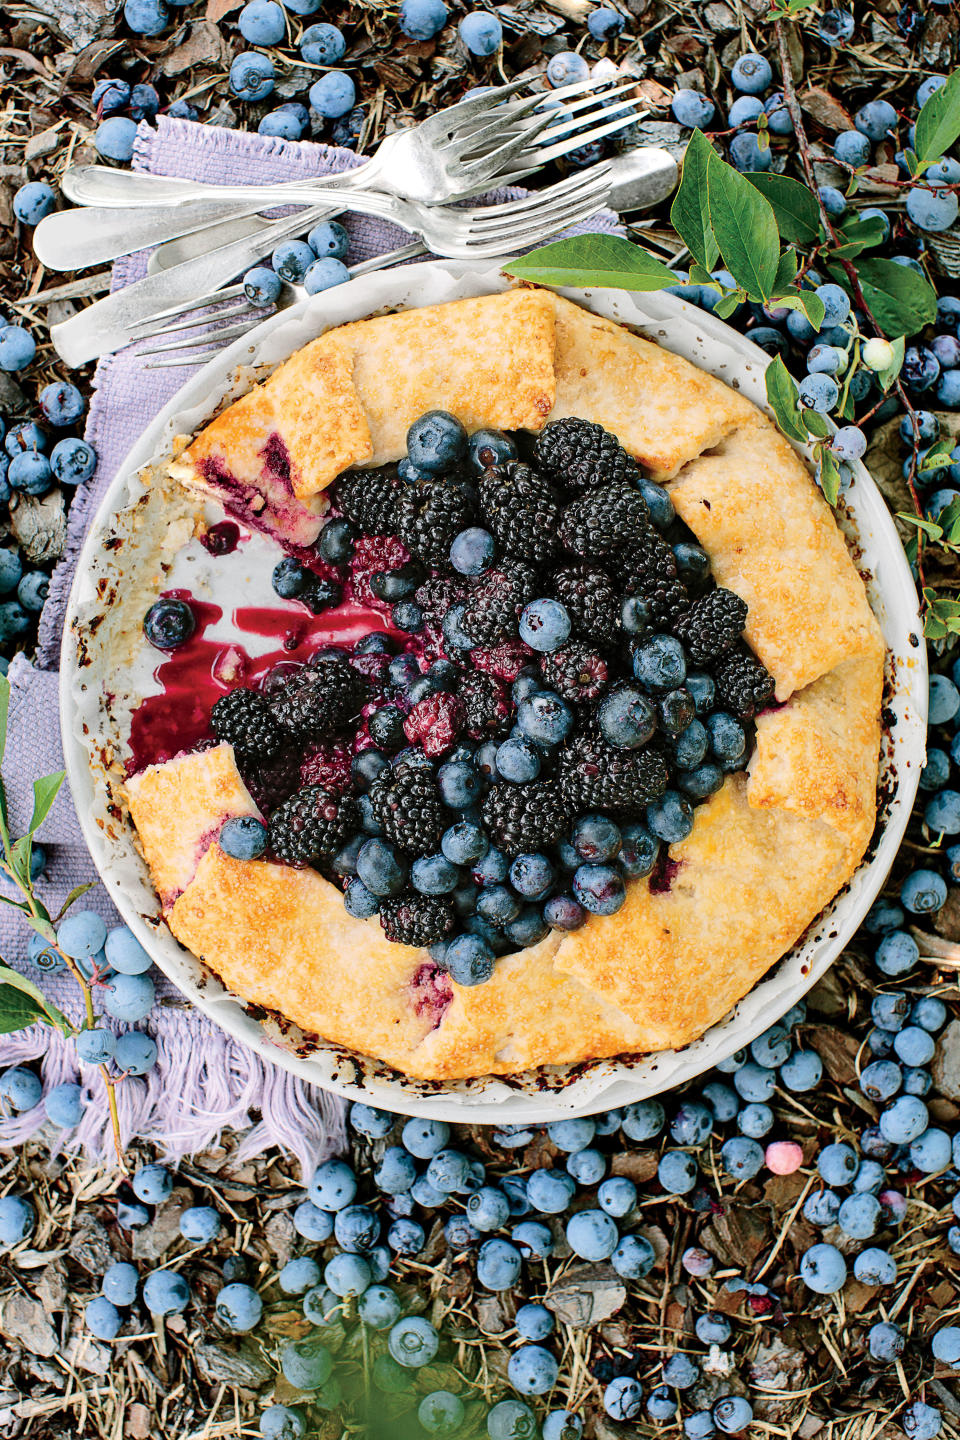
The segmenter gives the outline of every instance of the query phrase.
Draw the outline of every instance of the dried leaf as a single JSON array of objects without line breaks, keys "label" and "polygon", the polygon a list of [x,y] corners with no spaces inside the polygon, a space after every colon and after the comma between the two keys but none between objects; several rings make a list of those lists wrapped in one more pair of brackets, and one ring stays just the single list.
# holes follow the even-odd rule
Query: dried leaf
[{"label": "dried leaf", "polygon": [[829,92],[816,86],[811,86],[797,96],[803,110],[826,129],[833,131],[851,130],[855,128],[852,117],[844,106]]},{"label": "dried leaf", "polygon": [[160,63],[161,72],[167,76],[175,76],[194,66],[208,64],[223,67],[227,63],[229,51],[223,36],[215,24],[208,20],[203,20],[192,23],[183,42],[164,56]]},{"label": "dried leaf", "polygon": [[714,1217],[702,1233],[701,1243],[725,1263],[732,1264],[742,1271],[747,1271],[770,1240],[770,1221],[756,1209],[740,1203],[730,1204],[723,1213]]},{"label": "dried leaf", "polygon": [[837,1028],[826,1026],[813,1026],[804,1029],[804,1037],[820,1057],[830,1078],[840,1085],[852,1085],[857,1081],[855,1059],[860,1047],[856,1037]]},{"label": "dried leaf", "polygon": [[551,1287],[543,1302],[564,1323],[574,1328],[583,1328],[597,1324],[615,1314],[625,1303],[627,1294],[626,1287],[611,1265],[586,1265],[567,1272],[562,1283]]}]

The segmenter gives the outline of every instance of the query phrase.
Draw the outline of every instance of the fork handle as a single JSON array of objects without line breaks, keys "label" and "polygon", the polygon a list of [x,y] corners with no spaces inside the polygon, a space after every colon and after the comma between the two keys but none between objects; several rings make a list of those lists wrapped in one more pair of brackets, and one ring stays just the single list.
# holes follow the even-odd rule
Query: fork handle
[{"label": "fork handle", "polygon": [[319,186],[326,192],[338,192],[364,188],[374,182],[377,168],[371,160],[346,172],[311,179],[265,185],[220,185],[141,172],[117,170],[102,166],[76,166],[64,174],[63,191],[77,204],[123,209],[142,206],[179,207],[200,200],[232,206],[239,202],[255,203],[261,208],[271,205],[315,202],[312,192]]},{"label": "fork handle", "polygon": [[[50,336],[54,347],[69,367],[76,368],[102,355],[112,353],[138,338],[132,327],[169,307],[193,301],[198,307],[216,302],[216,291],[258,260],[263,252],[259,237],[244,237],[209,253],[140,280],[87,307],[62,323],[51,327]],[[275,240],[302,233],[306,216],[299,211],[276,223]],[[316,218],[321,218],[329,212],[325,206]]]}]

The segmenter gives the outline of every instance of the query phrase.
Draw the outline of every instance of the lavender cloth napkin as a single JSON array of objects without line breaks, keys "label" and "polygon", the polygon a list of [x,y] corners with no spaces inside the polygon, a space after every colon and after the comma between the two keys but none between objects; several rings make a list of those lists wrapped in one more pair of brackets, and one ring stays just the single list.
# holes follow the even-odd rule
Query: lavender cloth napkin
[{"label": "lavender cloth napkin", "polygon": [[[343,1143],[343,1104],[333,1096],[263,1062],[190,1005],[166,978],[157,974],[157,1005],[144,1026],[158,1042],[158,1064],[145,1078],[124,1080],[118,1091],[124,1143],[142,1136],[162,1146],[173,1160],[214,1142],[222,1128],[247,1129],[240,1155],[253,1155],[276,1143],[294,1152],[306,1171]],[[11,705],[4,769],[13,834],[20,834],[30,818],[32,779],[63,768],[58,712],[59,649],[71,583],[86,530],[120,464],[146,425],[195,370],[176,367],[149,370],[138,356],[148,340],[99,361],[85,434],[100,458],[94,478],[76,494],[69,514],[65,553],[54,574],[40,624],[37,665],[18,655],[10,667]],[[349,169],[360,162],[352,151],[304,142],[295,143],[160,116],[156,128],[140,125],[132,164],[135,169],[205,181],[243,183],[301,178]],[[39,835],[50,861],[37,889],[52,912],[75,885],[97,879],[68,790],[64,787]],[[42,1058],[46,1086],[78,1078],[74,1047],[42,1026],[0,1039],[0,1065]],[[79,995],[72,981],[40,973],[25,956],[29,933],[13,910],[0,908],[0,954],[41,985],[70,1018],[80,1021]],[[352,214],[342,218],[351,236],[350,259],[353,264],[409,242],[408,233],[382,221]],[[90,1100],[81,1127],[65,1141],[95,1154],[108,1152],[109,1132],[99,1072],[86,1066],[81,1076]],[[42,1105],[20,1116],[0,1120],[0,1147],[20,1144],[45,1121]],[[116,261],[111,288],[127,285],[147,272],[146,251]],[[100,913],[110,926],[121,922],[102,885],[98,884],[79,903]],[[617,217],[605,210],[577,229],[614,230]]]}]

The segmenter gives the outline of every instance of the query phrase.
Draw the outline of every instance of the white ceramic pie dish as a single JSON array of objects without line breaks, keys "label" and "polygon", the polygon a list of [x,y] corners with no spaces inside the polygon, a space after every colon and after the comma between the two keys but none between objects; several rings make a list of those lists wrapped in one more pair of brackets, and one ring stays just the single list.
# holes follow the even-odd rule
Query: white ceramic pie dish
[{"label": "white ceramic pie dish", "polygon": [[[132,649],[130,663],[97,640],[105,595],[121,595],[146,584],[145,566],[132,563],[170,542],[170,512],[153,503],[132,504],[143,495],[137,472],[170,456],[173,435],[191,434],[210,418],[224,398],[247,388],[250,364],[273,366],[328,327],[392,309],[422,306],[507,288],[498,268],[481,271],[460,263],[435,261],[357,280],[270,318],[191,377],[140,438],[108,490],[86,537],[70,600],[61,661],[61,718],[66,766],[87,844],[116,905],[161,968],[186,996],[231,1033],[271,1061],[325,1088],[393,1110],[476,1123],[536,1122],[623,1105],[688,1081],[755,1037],[805,993],[841,952],[884,882],[906,827],[925,755],[926,659],[914,582],[884,501],[861,464],[845,500],[842,520],[889,648],[878,827],[866,858],[852,879],[796,945],[721,1022],[681,1050],[530,1074],[444,1083],[411,1081],[329,1045],[302,1057],[277,1042],[277,1027],[260,1022],[157,923],[158,902],[129,826],[118,825],[108,809],[102,756],[123,746],[121,704],[114,724],[104,721],[101,690],[127,689],[134,700],[152,686],[147,651]],[[737,388],[762,407],[767,356],[727,325],[670,295],[570,290],[561,292],[584,307],[630,326]],[[181,549],[164,585],[242,585],[245,603],[267,602],[273,553],[264,541],[244,547],[240,567],[212,569],[196,541]],[[103,542],[136,530],[136,542],[116,550]]]}]

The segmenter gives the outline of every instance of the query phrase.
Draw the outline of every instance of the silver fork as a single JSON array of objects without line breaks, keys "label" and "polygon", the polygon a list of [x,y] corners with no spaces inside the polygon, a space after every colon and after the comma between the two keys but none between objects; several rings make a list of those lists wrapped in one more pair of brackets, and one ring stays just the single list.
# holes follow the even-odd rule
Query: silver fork
[{"label": "silver fork", "polygon": [[633,88],[632,82],[598,91],[610,81],[590,79],[520,99],[513,97],[522,81],[444,109],[415,127],[388,135],[363,165],[334,176],[262,186],[220,185],[93,166],[66,171],[62,189],[75,202],[107,208],[136,206],[179,207],[198,201],[261,207],[326,200],[334,190],[350,197],[371,190],[426,204],[436,204],[481,192],[495,177],[504,185],[568,151],[574,130],[579,146],[605,137],[636,117],[635,99],[616,99]]},{"label": "silver fork", "polygon": [[[430,250],[450,257],[454,246],[459,247],[452,258],[489,259],[536,244],[595,213],[605,202],[610,192],[610,163],[604,162],[521,200],[457,211],[418,206],[383,196],[385,207],[402,205],[406,217],[400,223],[420,234]],[[152,356],[185,350],[204,351],[198,358],[162,361],[156,365],[202,363],[214,352],[259,324],[271,311],[253,307],[246,298],[242,283],[209,296],[206,303],[238,301],[192,319],[180,319],[186,307],[175,307],[136,325],[134,339],[151,338],[214,325],[213,333],[177,340],[140,352]],[[423,253],[423,245],[415,243],[349,268],[352,277],[382,269]],[[303,286],[286,286],[275,308],[283,309],[308,294]],[[383,209],[388,218],[395,218],[396,210]]]}]

